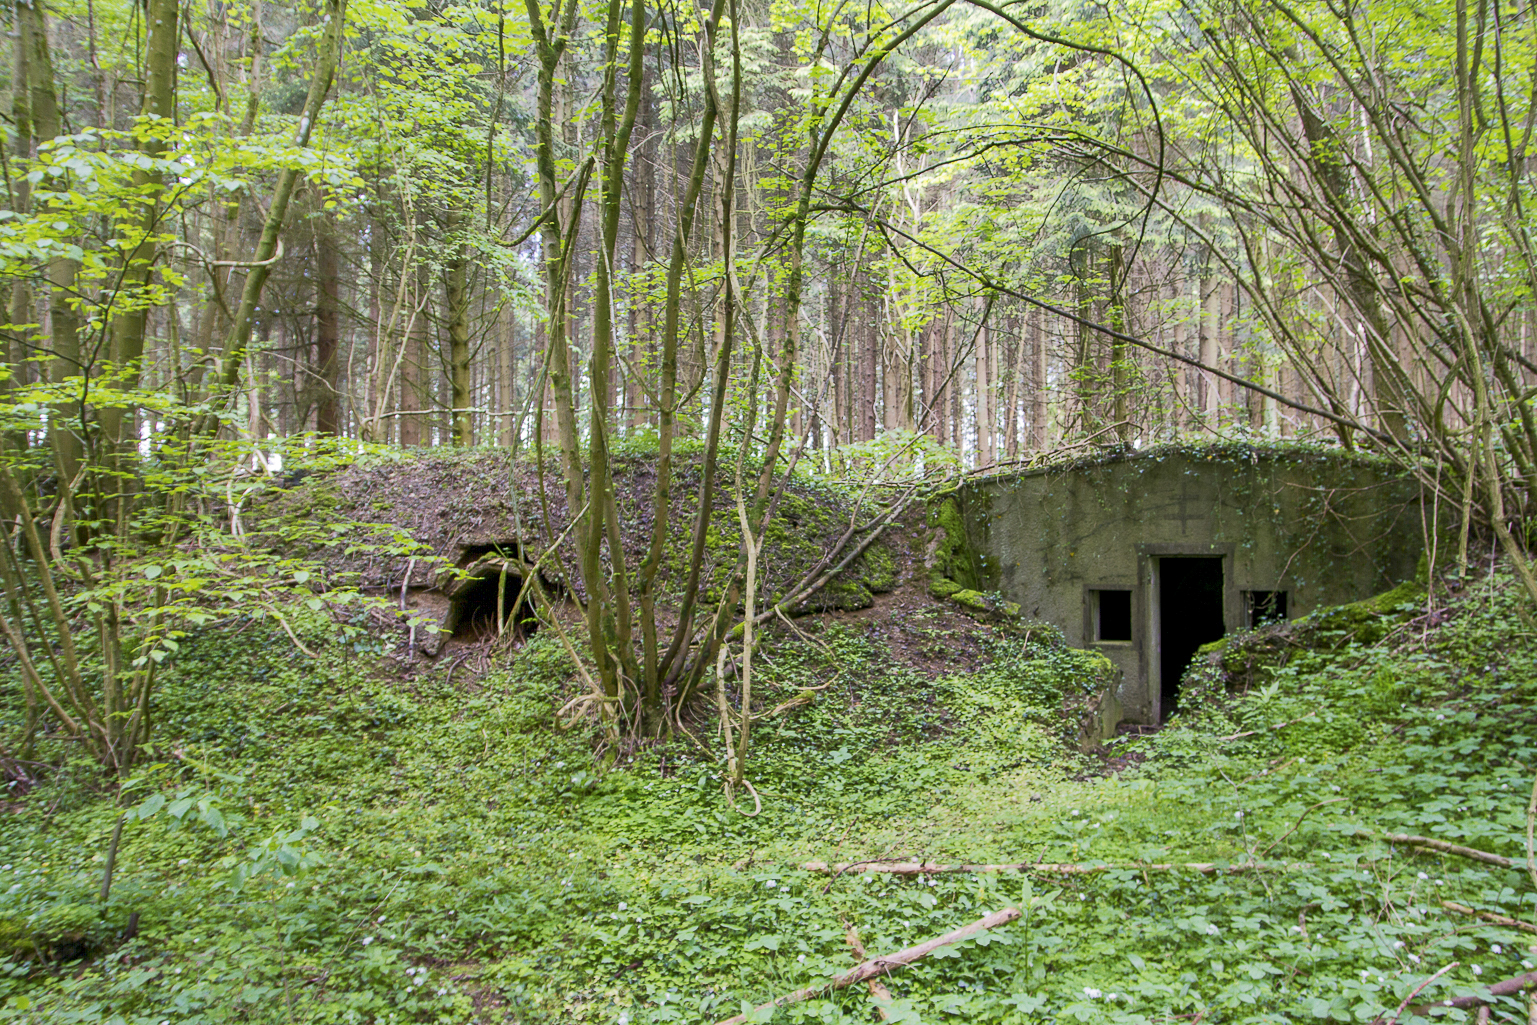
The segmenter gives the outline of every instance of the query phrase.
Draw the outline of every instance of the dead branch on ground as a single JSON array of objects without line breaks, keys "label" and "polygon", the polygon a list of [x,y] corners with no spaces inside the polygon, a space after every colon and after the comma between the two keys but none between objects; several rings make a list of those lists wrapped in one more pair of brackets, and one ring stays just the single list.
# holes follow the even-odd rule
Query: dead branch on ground
[{"label": "dead branch on ground", "polygon": [[[915,946],[909,947],[889,955],[868,960],[850,971],[821,983],[785,994],[755,1008],[750,1014],[804,1001],[869,980],[885,973],[892,969],[910,964],[941,948],[1018,919],[1021,913],[1017,908],[1007,908],[988,915],[968,925]],[[747,1013],[720,1021],[716,1025],[744,1025],[750,1019]]]}]

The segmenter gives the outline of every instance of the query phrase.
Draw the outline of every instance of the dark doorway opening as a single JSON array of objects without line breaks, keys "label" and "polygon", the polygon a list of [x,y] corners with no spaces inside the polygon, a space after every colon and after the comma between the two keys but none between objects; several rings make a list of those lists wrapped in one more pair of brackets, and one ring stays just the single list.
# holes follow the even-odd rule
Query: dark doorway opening
[{"label": "dark doorway opening", "polygon": [[[500,573],[491,573],[474,579],[452,598],[451,622],[445,624],[455,640],[477,640],[496,636],[498,628]],[[518,637],[527,638],[537,631],[538,621],[528,601],[517,603],[523,582],[522,578],[508,573],[500,601],[506,629],[515,631]]]},{"label": "dark doorway opening", "polygon": [[1161,717],[1165,720],[1177,710],[1181,678],[1199,647],[1225,636],[1222,558],[1205,557],[1163,557],[1159,566],[1159,590]]}]

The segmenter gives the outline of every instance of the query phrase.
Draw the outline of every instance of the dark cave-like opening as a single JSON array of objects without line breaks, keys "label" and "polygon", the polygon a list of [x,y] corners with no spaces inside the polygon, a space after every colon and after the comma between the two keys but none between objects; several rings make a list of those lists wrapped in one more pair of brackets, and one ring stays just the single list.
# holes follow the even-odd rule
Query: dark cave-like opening
[{"label": "dark cave-like opening", "polygon": [[456,640],[479,640],[498,634],[498,610],[500,605],[504,619],[503,630],[514,630],[517,637],[527,638],[538,630],[538,621],[531,603],[527,598],[520,603],[518,598],[523,586],[523,577],[508,573],[505,577],[505,589],[501,586],[502,574],[494,572],[476,577],[453,598],[452,637]]}]

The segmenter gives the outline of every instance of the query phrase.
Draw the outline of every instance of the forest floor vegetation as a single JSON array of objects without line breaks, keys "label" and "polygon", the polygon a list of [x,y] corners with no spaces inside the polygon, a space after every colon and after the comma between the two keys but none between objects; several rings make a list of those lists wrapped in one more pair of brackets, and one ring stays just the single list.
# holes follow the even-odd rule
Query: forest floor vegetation
[{"label": "forest floor vegetation", "polygon": [[[1436,593],[1442,606],[1432,618],[1421,601],[1385,611],[1369,643],[1341,631],[1314,630],[1311,644],[1259,646],[1270,653],[1235,689],[1200,666],[1187,684],[1185,711],[1165,728],[1085,755],[1071,745],[1063,704],[1094,678],[1095,660],[1039,626],[975,623],[904,590],[871,609],[800,619],[799,631],[773,634],[757,660],[763,709],[815,696],[756,725],[748,775],[762,801],[761,814],[724,796],[707,721],[684,722],[698,739],[612,749],[595,758],[597,729],[555,727],[556,711],[575,692],[560,643],[543,631],[510,658],[451,648],[434,662],[385,659],[367,646],[308,637],[306,658],[266,621],[212,627],[186,642],[162,683],[156,738],[160,758],[120,789],[85,760],[15,765],[0,821],[0,1022],[714,1022],[856,965],[850,925],[871,955],[890,953],[982,917],[1018,907],[1022,916],[886,977],[887,998],[859,985],[757,1017],[784,1022],[1415,1022],[1426,1004],[1467,997],[1492,1001],[1494,1020],[1527,1020],[1526,996],[1490,996],[1489,986],[1533,970],[1532,931],[1488,920],[1537,921],[1532,880],[1525,873],[1527,799],[1537,762],[1537,639],[1517,610],[1526,597],[1499,566]],[[1102,869],[1074,874],[808,871],[806,862],[1060,863]],[[1383,837],[1416,834],[1513,858],[1511,869],[1403,845]],[[115,826],[123,824],[106,900],[101,883]],[[1444,1020],[1471,1020],[1479,1012],[1464,998]],[[1154,866],[1213,862],[1212,872]]]}]

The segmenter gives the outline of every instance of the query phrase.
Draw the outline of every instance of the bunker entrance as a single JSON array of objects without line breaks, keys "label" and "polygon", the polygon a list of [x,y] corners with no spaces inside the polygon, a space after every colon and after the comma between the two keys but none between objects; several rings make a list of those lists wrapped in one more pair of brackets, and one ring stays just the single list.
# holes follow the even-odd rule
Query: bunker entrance
[{"label": "bunker entrance", "polygon": [[1165,557],[1159,560],[1160,686],[1162,719],[1166,719],[1177,710],[1181,677],[1199,647],[1225,635],[1222,559],[1205,557]]},{"label": "bunker entrance", "polygon": [[506,575],[505,590],[501,589],[500,572],[493,572],[465,582],[453,596],[449,619],[445,626],[455,640],[472,641],[496,636],[498,632],[498,609],[502,611],[502,628],[525,638],[536,632],[539,623],[529,602],[517,602],[523,583],[522,578],[510,573]]}]

